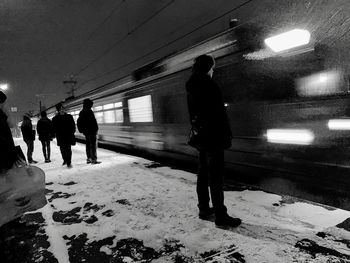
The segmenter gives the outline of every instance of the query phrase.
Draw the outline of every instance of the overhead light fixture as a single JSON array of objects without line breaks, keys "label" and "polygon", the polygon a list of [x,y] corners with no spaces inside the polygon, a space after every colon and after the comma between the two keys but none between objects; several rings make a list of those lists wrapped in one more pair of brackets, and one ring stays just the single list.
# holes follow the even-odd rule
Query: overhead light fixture
[{"label": "overhead light fixture", "polygon": [[308,30],[300,29],[296,29],[265,39],[265,44],[275,52],[279,52],[290,49],[296,47],[308,44],[310,40],[310,34]]},{"label": "overhead light fixture", "polygon": [[273,143],[290,144],[303,145],[307,145],[311,144],[314,140],[315,137],[312,131],[305,129],[269,129],[266,134],[267,140],[268,142]]}]

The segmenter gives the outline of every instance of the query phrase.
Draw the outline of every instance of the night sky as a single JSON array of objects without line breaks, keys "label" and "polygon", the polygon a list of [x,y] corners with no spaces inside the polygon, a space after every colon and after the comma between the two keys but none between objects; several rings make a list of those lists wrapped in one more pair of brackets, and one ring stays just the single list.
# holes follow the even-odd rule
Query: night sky
[{"label": "night sky", "polygon": [[68,97],[69,87],[62,83],[73,75],[77,83],[76,95],[84,93],[108,82],[129,74],[138,67],[157,59],[188,47],[229,28],[229,20],[237,17],[242,24],[251,22],[264,24],[266,33],[277,32],[289,27],[298,26],[308,27],[315,31],[313,41],[325,41],[334,45],[334,41],[343,46],[349,46],[346,38],[350,23],[348,17],[350,12],[348,0],[327,1],[323,0],[306,1],[282,0],[257,0],[253,1],[233,0],[190,0],[106,0],[102,1],[84,0],[2,0],[0,4],[0,46],[0,81],[11,84],[8,92],[8,107],[17,106],[20,114],[32,110],[38,111],[40,100],[47,108]]}]

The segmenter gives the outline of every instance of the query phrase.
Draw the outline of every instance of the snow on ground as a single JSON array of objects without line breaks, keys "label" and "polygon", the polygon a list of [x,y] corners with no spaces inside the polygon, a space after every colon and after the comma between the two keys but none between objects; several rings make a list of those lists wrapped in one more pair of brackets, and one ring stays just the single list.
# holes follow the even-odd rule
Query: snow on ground
[{"label": "snow on ground", "polygon": [[[39,142],[35,141],[34,159],[40,162],[36,165],[45,171],[46,175],[48,205],[39,210],[45,220],[44,228],[50,244],[49,250],[60,263],[69,262],[350,262],[350,232],[335,226],[350,217],[350,212],[338,209],[330,209],[307,202],[284,203],[281,196],[260,191],[225,191],[225,200],[229,214],[241,218],[243,222],[241,226],[231,229],[222,229],[215,227],[214,221],[205,221],[198,218],[195,184],[196,178],[194,174],[157,165],[146,159],[121,154],[98,148],[98,159],[103,162],[98,165],[86,165],[85,145],[79,144],[73,147],[72,170],[63,165],[58,147],[52,142],[52,163],[44,163]],[[25,153],[27,147],[19,138],[15,142],[20,145]]]}]

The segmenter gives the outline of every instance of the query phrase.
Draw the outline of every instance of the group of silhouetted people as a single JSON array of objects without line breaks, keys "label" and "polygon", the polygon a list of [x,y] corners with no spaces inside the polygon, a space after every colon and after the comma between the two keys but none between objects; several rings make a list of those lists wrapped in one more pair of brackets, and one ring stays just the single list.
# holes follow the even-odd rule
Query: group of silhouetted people
[{"label": "group of silhouetted people", "polygon": [[[224,150],[230,148],[232,135],[221,92],[219,88],[212,78],[215,62],[211,56],[202,55],[196,58],[192,70],[192,74],[186,85],[189,114],[193,133],[196,137],[196,144],[190,144],[199,151],[199,169],[196,189],[198,198],[199,218],[206,220],[215,214],[215,225],[235,227],[241,224],[241,220],[228,215],[224,200],[223,184],[224,172]],[[45,112],[41,112],[41,118],[38,123],[37,129],[42,146],[45,162],[50,162],[50,142],[55,136],[63,158],[63,165],[71,166],[72,153],[71,146],[75,144],[75,123],[72,115],[66,113],[64,106],[60,103],[56,105],[57,113],[51,122],[47,117]],[[86,136],[86,147],[87,163],[98,164],[96,151],[98,126],[92,109],[93,103],[90,99],[85,99],[77,122],[78,130]],[[27,156],[30,163],[37,162],[32,159],[34,134],[29,116],[24,116],[22,127],[23,138],[28,147]],[[5,149],[14,146],[11,134],[7,124],[7,116],[0,107],[0,146]],[[8,168],[12,161],[6,162],[13,152],[9,151],[9,155],[0,157]],[[6,100],[6,96],[0,92],[0,106]],[[210,196],[212,201],[212,208],[210,204]]]},{"label": "group of silhouetted people", "polygon": [[[72,167],[72,153],[71,146],[76,144],[75,132],[76,130],[75,122],[73,116],[67,113],[62,103],[58,103],[56,106],[57,114],[53,117],[52,121],[48,118],[45,111],[41,111],[41,117],[37,124],[37,130],[40,141],[42,145],[42,149],[45,160],[45,164],[51,162],[51,150],[50,143],[55,137],[60,150],[63,161],[63,165],[67,165],[68,169]],[[96,164],[100,163],[97,159],[97,139],[98,125],[92,110],[93,102],[89,99],[85,99],[83,103],[83,108],[79,115],[77,122],[79,131],[84,134],[86,141],[86,147],[87,163]],[[32,126],[30,116],[26,114],[23,117],[21,128],[23,138],[27,146],[27,158],[29,163],[37,163],[37,161],[33,160],[32,156],[34,149],[35,131]]]}]

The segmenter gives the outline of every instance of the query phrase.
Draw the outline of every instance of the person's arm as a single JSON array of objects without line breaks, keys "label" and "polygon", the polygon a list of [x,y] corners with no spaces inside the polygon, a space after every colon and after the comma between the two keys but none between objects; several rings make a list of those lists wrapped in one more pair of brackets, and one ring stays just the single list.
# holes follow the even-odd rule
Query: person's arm
[{"label": "person's arm", "polygon": [[71,128],[73,135],[75,133],[76,129],[76,127],[74,119],[72,115],[69,115],[71,120]]},{"label": "person's arm", "polygon": [[15,125],[13,118],[12,118],[10,113],[6,106],[4,106],[3,105],[2,110],[7,117],[7,121],[9,128],[13,128]]},{"label": "person's arm", "polygon": [[39,136],[41,132],[41,123],[40,119],[37,123],[37,126],[36,129]]}]

